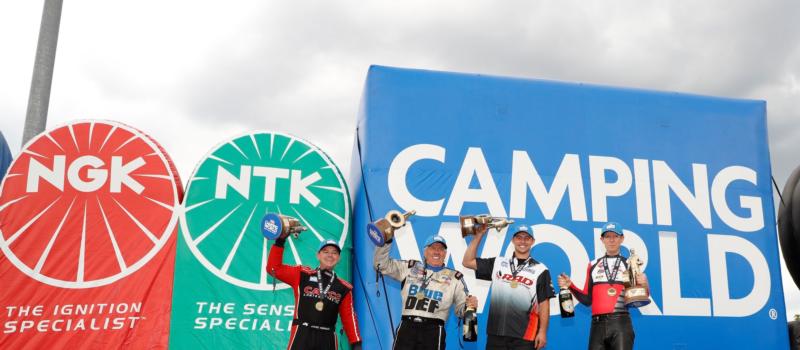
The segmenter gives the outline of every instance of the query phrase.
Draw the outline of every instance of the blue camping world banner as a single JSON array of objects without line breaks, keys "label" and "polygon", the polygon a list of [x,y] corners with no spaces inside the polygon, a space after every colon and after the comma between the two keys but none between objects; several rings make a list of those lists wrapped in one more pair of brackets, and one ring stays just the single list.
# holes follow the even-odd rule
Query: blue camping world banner
[{"label": "blue camping world banner", "polygon": [[[548,266],[553,276],[565,271],[577,285],[583,286],[589,261],[605,254],[598,230],[606,221],[617,221],[625,228],[624,255],[635,249],[649,278],[652,304],[631,311],[638,349],[744,348],[787,348],[786,317],[779,269],[764,102],[533,80],[446,73],[373,66],[368,73],[359,118],[353,169],[355,208],[356,301],[367,349],[389,349],[401,315],[400,283],[387,278],[385,294],[371,265],[375,248],[367,236],[366,224],[393,209],[418,212],[396,235],[390,256],[397,259],[421,259],[424,239],[438,233],[448,239],[448,266],[463,272],[471,293],[479,297],[479,342],[463,344],[465,349],[484,349],[490,283],[476,280],[473,271],[462,268],[461,261],[470,238],[461,238],[458,222],[459,215],[486,213],[531,224],[536,237],[532,257]],[[561,319],[556,299],[552,299],[547,348],[578,349],[587,347],[591,308],[577,305],[575,318]],[[488,233],[478,251],[480,257],[504,256],[509,250],[510,234],[506,230]],[[461,332],[452,313],[446,326],[447,348],[458,349]]]}]

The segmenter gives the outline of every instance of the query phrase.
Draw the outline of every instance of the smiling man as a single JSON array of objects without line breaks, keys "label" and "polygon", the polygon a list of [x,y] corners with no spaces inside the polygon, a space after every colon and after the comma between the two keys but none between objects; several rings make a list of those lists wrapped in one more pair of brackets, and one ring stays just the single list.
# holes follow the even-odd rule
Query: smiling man
[{"label": "smiling man", "polygon": [[468,294],[468,290],[460,272],[445,267],[445,260],[447,256],[447,244],[443,237],[437,235],[427,238],[423,250],[424,262],[413,260],[400,260],[390,259],[391,239],[376,249],[374,259],[375,269],[380,272],[402,283],[401,295],[404,304],[399,328],[393,349],[398,350],[410,350],[445,349],[446,333],[443,326],[447,320],[452,306],[457,316],[462,318],[466,307],[477,308],[477,298]]},{"label": "smiling man", "polygon": [[338,349],[338,341],[335,329],[337,317],[341,316],[342,324],[353,349],[361,349],[361,339],[352,302],[352,285],[337,276],[334,270],[340,259],[341,248],[335,240],[325,240],[320,243],[317,254],[319,267],[315,269],[304,266],[291,266],[283,264],[283,256],[286,234],[276,240],[274,246],[270,249],[267,267],[267,273],[291,286],[295,297],[295,311],[287,350],[319,350]]},{"label": "smiling man", "polygon": [[530,252],[535,240],[531,228],[527,225],[520,225],[509,229],[513,234],[512,240],[513,252],[508,256],[500,258],[477,258],[477,248],[487,230],[485,226],[476,228],[476,234],[470,243],[462,261],[464,267],[476,270],[476,278],[491,281],[492,294],[487,325],[487,338],[486,349],[518,350],[541,349],[546,345],[547,339],[546,335],[549,322],[549,299],[555,296],[549,271],[545,265],[533,259]]},{"label": "smiling man", "polygon": [[[623,276],[628,267],[627,259],[619,253],[624,239],[624,233],[622,227],[617,222],[608,222],[602,227],[600,238],[606,250],[606,254],[590,263],[587,270],[586,282],[582,289],[573,284],[569,276],[562,274],[558,276],[558,284],[563,288],[568,288],[581,304],[591,305],[592,319],[588,349],[593,350],[629,350],[633,348],[635,335],[627,307],[624,303],[625,288]],[[648,286],[646,276],[642,273],[640,277],[644,286]]]}]

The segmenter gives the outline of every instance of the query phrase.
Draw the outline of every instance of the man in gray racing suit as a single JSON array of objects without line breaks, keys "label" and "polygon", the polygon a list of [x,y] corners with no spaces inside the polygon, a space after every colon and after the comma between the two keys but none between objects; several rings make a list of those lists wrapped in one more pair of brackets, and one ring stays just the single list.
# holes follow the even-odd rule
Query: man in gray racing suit
[{"label": "man in gray racing suit", "polygon": [[413,260],[400,260],[390,259],[391,240],[375,250],[374,264],[377,271],[400,282],[402,286],[401,292],[403,307],[401,321],[393,349],[398,350],[409,350],[445,349],[445,334],[444,326],[452,305],[457,316],[462,318],[466,307],[477,308],[477,298],[469,295],[463,276],[460,272],[444,266],[447,250],[446,242],[442,236],[430,236],[426,241],[424,251],[424,262]]}]

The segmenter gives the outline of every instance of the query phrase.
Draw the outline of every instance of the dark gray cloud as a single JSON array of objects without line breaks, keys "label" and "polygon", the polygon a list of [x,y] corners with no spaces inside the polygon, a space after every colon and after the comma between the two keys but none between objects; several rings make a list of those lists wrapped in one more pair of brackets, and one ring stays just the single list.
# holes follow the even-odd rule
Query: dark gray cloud
[{"label": "dark gray cloud", "polygon": [[[741,1],[602,4],[571,2],[552,4],[521,2],[502,7],[493,2],[455,3],[437,6],[421,2],[381,5],[355,3],[351,6],[314,1],[285,7],[272,4],[258,7],[236,36],[218,42],[212,53],[199,59],[205,61],[172,92],[192,119],[211,125],[225,123],[246,127],[282,130],[339,147],[349,145],[362,84],[368,65],[377,64],[572,81],[767,100],[773,162],[777,180],[785,179],[795,160],[792,153],[800,141],[800,125],[797,112],[799,63],[795,15],[800,12],[800,3],[789,1],[748,2]],[[332,152],[340,163],[348,163],[349,146]]]}]

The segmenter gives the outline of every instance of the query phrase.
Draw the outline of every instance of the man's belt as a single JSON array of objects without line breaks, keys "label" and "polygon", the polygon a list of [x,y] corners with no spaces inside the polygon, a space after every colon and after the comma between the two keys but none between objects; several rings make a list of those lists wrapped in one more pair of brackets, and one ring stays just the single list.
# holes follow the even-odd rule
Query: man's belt
[{"label": "man's belt", "polygon": [[412,322],[411,323],[423,325],[423,324],[428,325],[444,325],[444,321],[440,319],[433,318],[429,318],[417,316],[403,316],[401,317],[402,321]]},{"label": "man's belt", "polygon": [[628,312],[616,312],[618,313],[614,313],[604,314],[592,316],[592,320],[595,321],[609,320],[626,318],[630,316]]},{"label": "man's belt", "polygon": [[323,326],[315,325],[309,323],[298,319],[294,319],[292,322],[293,325],[297,325],[314,329],[326,331],[331,331],[332,327]]}]

